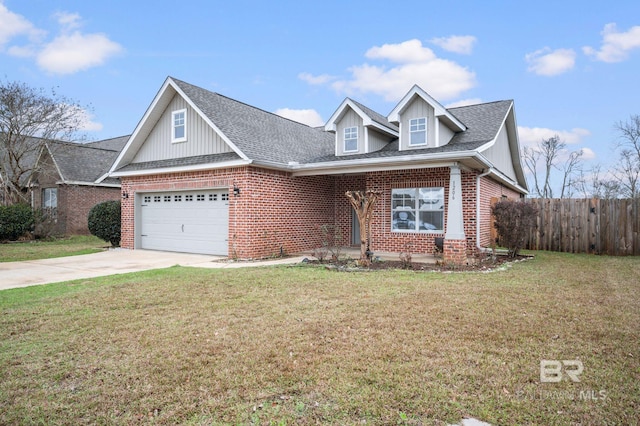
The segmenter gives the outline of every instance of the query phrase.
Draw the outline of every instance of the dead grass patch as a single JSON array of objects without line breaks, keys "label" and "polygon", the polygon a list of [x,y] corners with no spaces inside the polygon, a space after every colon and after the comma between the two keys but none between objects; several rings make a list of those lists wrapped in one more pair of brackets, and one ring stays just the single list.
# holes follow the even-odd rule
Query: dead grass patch
[{"label": "dead grass patch", "polygon": [[[0,424],[107,424],[356,424],[446,424],[471,416],[496,424],[634,424],[640,407],[640,328],[640,270],[637,259],[539,253],[534,260],[519,263],[506,270],[484,274],[393,271],[346,274],[315,268],[288,267],[215,270],[176,268],[0,292]],[[581,382],[540,383],[539,366],[542,359],[579,359],[585,364]]]}]

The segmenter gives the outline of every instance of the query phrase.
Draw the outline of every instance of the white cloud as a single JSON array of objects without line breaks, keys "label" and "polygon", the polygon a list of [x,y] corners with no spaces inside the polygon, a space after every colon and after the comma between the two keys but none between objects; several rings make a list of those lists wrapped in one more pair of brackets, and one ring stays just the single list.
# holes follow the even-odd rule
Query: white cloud
[{"label": "white cloud", "polygon": [[472,54],[473,47],[477,40],[475,36],[454,36],[456,35],[448,37],[434,38],[430,40],[430,42],[448,51],[461,54]]},{"label": "white cloud", "polygon": [[0,1],[0,48],[1,48],[15,37],[23,35],[27,36],[32,40],[36,40],[43,36],[44,32],[38,29],[30,22],[22,16],[9,11]]},{"label": "white cloud", "polygon": [[640,48],[640,26],[635,26],[631,28],[626,32],[619,32],[615,23],[606,24],[602,32],[603,40],[601,48],[597,50],[589,46],[583,47],[583,51],[586,55],[594,57],[597,60],[610,63],[619,62],[627,59],[631,50]]},{"label": "white cloud", "polygon": [[103,125],[101,123],[93,121],[94,115],[86,110],[79,107],[74,107],[74,115],[78,118],[80,122],[79,126],[79,130],[86,131],[100,131],[103,129]]},{"label": "white cloud", "polygon": [[305,124],[312,127],[316,127],[324,125],[324,121],[318,112],[312,109],[301,109],[299,110],[286,108],[282,108],[275,111],[275,115],[276,114],[282,117],[290,119],[297,122]]},{"label": "white cloud", "polygon": [[531,53],[525,55],[525,59],[529,64],[528,71],[533,72],[538,75],[549,76],[553,76],[561,74],[570,70],[574,67],[576,55],[575,51],[571,49],[557,49],[552,51],[549,46]]},{"label": "white cloud", "polygon": [[81,17],[78,13],[60,12],[56,12],[54,16],[58,22],[65,30],[69,30],[81,27]]},{"label": "white cloud", "polygon": [[444,106],[447,108],[452,108],[479,104],[483,102],[482,99],[478,98],[470,98],[468,99],[464,99],[453,102],[446,105]]},{"label": "white cloud", "polygon": [[535,127],[531,128],[527,127],[518,126],[519,140],[523,146],[533,146],[544,139],[548,139],[555,136],[558,136],[562,142],[569,144],[576,144],[581,142],[583,138],[588,136],[591,134],[588,130],[580,128],[574,128],[570,130],[556,130],[547,128]]},{"label": "white cloud", "polygon": [[97,33],[87,34],[77,29],[81,26],[81,17],[78,13],[57,12],[53,16],[61,28],[58,35],[51,41],[44,41],[45,32],[36,28],[25,18],[10,11],[0,2],[0,48],[14,38],[21,35],[27,35],[32,43],[21,46],[10,46],[7,50],[7,54],[17,57],[26,58],[34,58],[39,66],[46,71],[56,74],[70,74],[104,64],[107,59],[123,50],[119,44],[112,41],[105,35]]},{"label": "white cloud", "polygon": [[583,147],[585,148],[581,148],[582,154],[582,158],[585,160],[591,160],[596,158],[596,156],[595,152],[591,149],[587,147]]},{"label": "white cloud", "polygon": [[325,84],[335,79],[336,78],[327,74],[323,74],[316,76],[309,73],[303,72],[298,75],[298,78],[312,85],[320,85]]},{"label": "white cloud", "polygon": [[47,71],[57,74],[71,74],[97,66],[101,65],[110,57],[122,51],[122,47],[118,44],[110,40],[103,34],[83,34],[77,31],[67,35],[61,35],[57,37],[51,42],[47,44],[37,55],[37,62],[40,67]]},{"label": "white cloud", "polygon": [[347,95],[373,93],[381,96],[388,101],[398,101],[413,85],[417,84],[437,99],[444,100],[457,97],[465,91],[475,86],[476,82],[474,73],[454,62],[438,58],[431,49],[424,47],[420,41],[415,39],[396,44],[387,44],[370,48],[366,53],[367,58],[377,60],[387,60],[397,64],[390,67],[382,65],[374,65],[366,63],[349,68],[352,78],[333,81],[330,86],[336,91]]}]

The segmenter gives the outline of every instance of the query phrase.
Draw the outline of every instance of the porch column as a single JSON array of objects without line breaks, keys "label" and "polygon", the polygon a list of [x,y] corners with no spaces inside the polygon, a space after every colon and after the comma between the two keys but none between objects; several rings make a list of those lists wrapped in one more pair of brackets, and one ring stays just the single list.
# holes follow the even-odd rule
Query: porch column
[{"label": "porch column", "polygon": [[456,164],[450,166],[450,177],[447,216],[446,229],[443,250],[444,261],[448,263],[459,264],[466,264],[467,260],[466,249],[466,238],[464,230],[461,175],[459,166]]}]

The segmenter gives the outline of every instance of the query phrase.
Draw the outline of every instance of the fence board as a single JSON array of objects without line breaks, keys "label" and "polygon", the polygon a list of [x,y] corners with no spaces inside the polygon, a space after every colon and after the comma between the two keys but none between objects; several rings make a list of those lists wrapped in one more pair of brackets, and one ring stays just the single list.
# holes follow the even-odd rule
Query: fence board
[{"label": "fence board", "polygon": [[526,248],[537,250],[545,250],[578,253],[590,253],[614,255],[640,255],[640,199],[614,199],[610,200],[592,199],[526,199],[538,208],[537,226],[528,233]]}]

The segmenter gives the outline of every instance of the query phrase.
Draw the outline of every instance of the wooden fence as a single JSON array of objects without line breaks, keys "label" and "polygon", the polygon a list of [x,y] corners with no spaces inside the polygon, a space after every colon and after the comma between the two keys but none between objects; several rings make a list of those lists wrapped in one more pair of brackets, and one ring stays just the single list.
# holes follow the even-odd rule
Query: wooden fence
[{"label": "wooden fence", "polygon": [[613,255],[640,255],[640,199],[614,199],[610,200],[592,199],[527,199],[526,201],[536,205],[538,209],[537,227],[530,232],[527,241],[526,247],[535,250],[545,250],[576,253],[589,253]]}]

